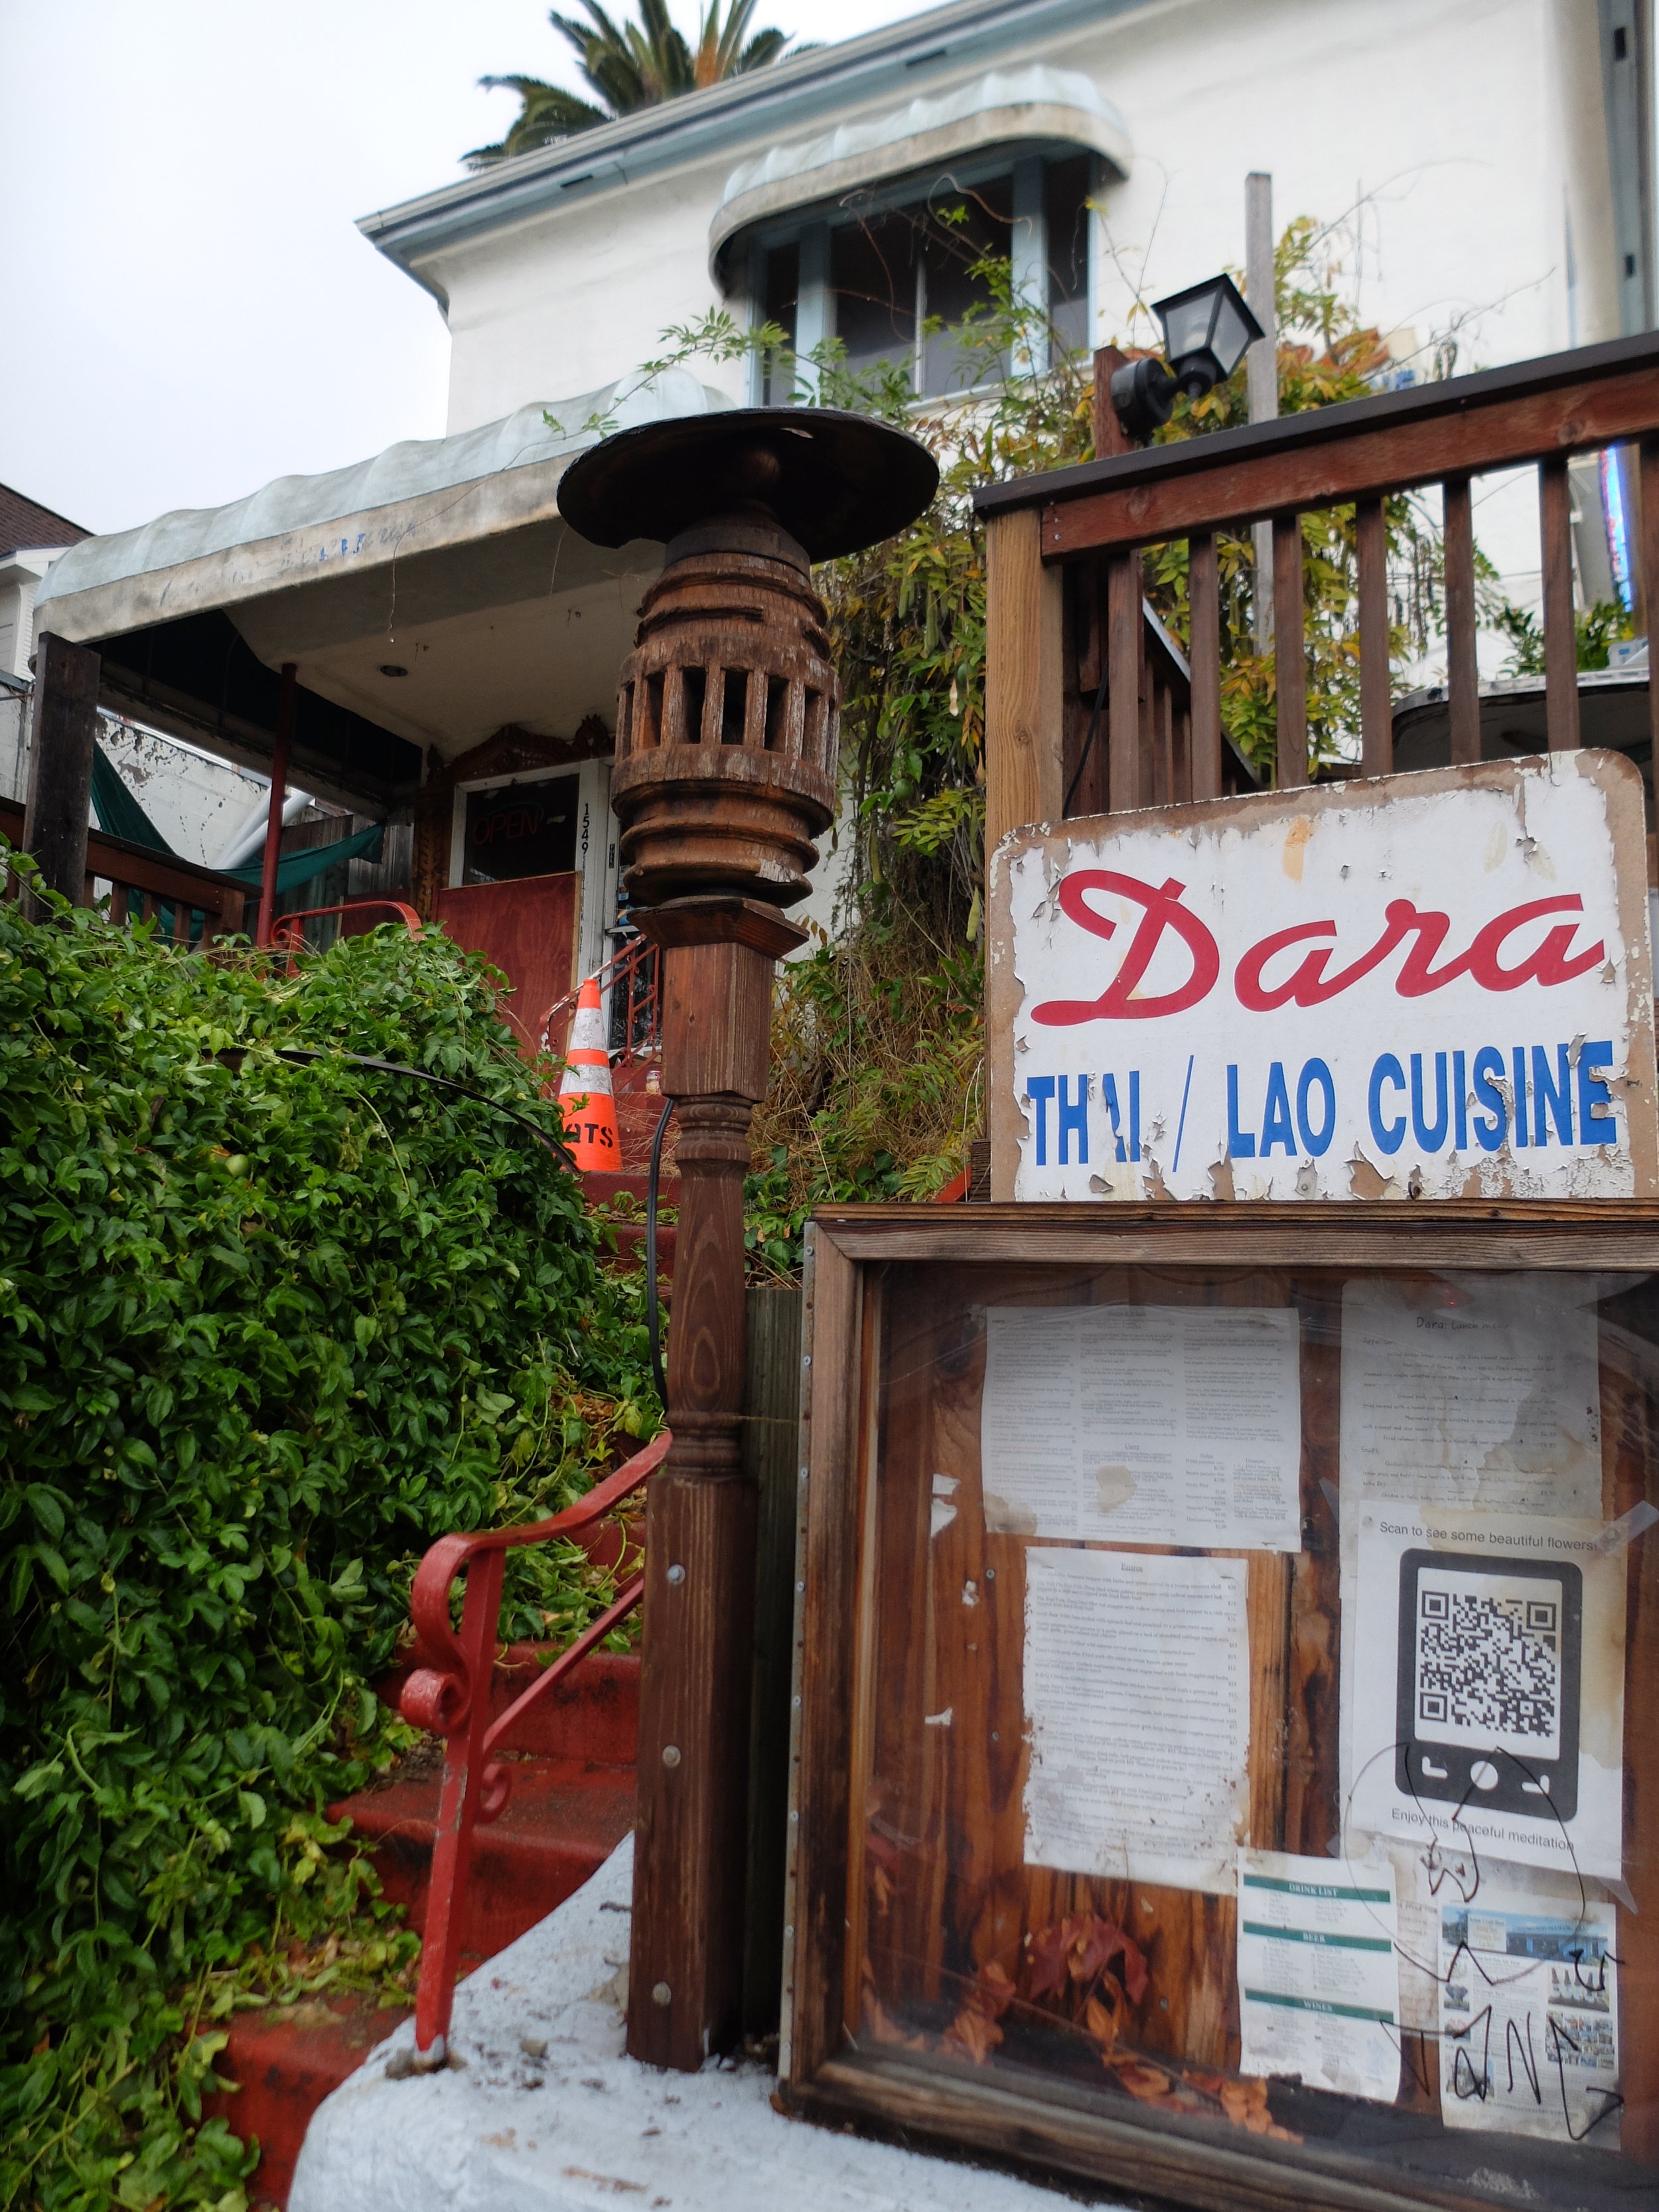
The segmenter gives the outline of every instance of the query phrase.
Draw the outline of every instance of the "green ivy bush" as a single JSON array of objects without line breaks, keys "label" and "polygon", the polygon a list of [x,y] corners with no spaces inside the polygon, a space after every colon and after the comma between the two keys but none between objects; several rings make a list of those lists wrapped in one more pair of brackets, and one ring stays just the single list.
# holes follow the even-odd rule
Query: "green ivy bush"
[{"label": "green ivy bush", "polygon": [[[288,975],[254,956],[183,954],[81,909],[35,923],[0,904],[0,2205],[240,2208],[250,2155],[219,2122],[199,2127],[199,2099],[231,2007],[405,1971],[415,1947],[323,1808],[388,1763],[401,1731],[371,1687],[394,1655],[417,1556],[441,1533],[552,1512],[657,1424],[636,1296],[601,1270],[577,1182],[524,1126],[488,1105],[331,1056],[299,1066],[276,1057],[279,1046],[381,1055],[453,1078],[554,1133],[557,1110],[514,1050],[481,965],[439,935],[387,931],[343,941]],[[575,1547],[515,1554],[505,1630],[562,1637],[586,1624],[605,1592]]]}]

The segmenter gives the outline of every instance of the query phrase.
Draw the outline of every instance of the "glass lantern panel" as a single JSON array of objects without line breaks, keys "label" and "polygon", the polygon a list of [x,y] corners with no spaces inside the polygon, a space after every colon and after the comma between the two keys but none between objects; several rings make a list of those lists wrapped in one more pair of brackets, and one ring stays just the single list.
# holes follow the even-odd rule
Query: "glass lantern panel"
[{"label": "glass lantern panel", "polygon": [[1216,296],[1212,291],[1206,289],[1177,302],[1166,313],[1167,353],[1172,363],[1188,355],[1205,349],[1210,343],[1210,325]]},{"label": "glass lantern panel", "polygon": [[1230,375],[1244,353],[1249,341],[1249,327],[1231,295],[1224,291],[1219,299],[1211,345],[1224,377]]}]

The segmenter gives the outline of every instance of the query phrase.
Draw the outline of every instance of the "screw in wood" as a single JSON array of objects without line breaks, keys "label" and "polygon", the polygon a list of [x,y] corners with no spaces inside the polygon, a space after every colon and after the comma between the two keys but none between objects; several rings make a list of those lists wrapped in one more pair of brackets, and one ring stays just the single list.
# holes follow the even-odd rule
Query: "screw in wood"
[{"label": "screw in wood", "polygon": [[672,2002],[672,1994],[670,1985],[665,1982],[659,1981],[653,1985],[652,1992],[653,2002],[660,2006],[665,2007]]},{"label": "screw in wood", "polygon": [[677,1586],[684,1583],[685,1577],[685,1570],[683,1565],[677,1563],[670,1565],[666,1571],[666,1579],[670,1584]]},{"label": "screw in wood", "polygon": [[665,1747],[662,1753],[662,1761],[665,1766],[671,1769],[677,1768],[681,1762],[682,1754],[679,1747],[671,1744]]}]

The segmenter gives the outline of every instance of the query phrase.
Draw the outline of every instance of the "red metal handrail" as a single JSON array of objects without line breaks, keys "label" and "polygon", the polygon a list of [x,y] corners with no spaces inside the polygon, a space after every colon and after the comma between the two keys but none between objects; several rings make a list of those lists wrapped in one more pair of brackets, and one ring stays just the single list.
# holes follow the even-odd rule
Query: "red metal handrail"
[{"label": "red metal handrail", "polygon": [[[610,957],[590,979],[614,995],[619,989],[623,995],[623,1044],[613,1058],[623,1066],[651,1054],[660,1042],[661,1013],[661,975],[659,947],[637,935]],[[556,1027],[575,1010],[581,986],[565,994],[549,1011],[541,1030],[541,1050],[551,1053]]]},{"label": "red metal handrail", "polygon": [[420,915],[408,903],[392,898],[362,897],[311,909],[298,910],[280,915],[272,927],[270,949],[295,951],[305,949],[304,931],[297,926],[307,921],[329,915],[358,914],[369,909],[382,908],[401,919],[411,937],[420,935],[423,925]]},{"label": "red metal handrail", "polygon": [[[416,2011],[416,2053],[430,2065],[442,2062],[447,2048],[474,1828],[497,1820],[511,1796],[512,1770],[491,1758],[525,1714],[635,1608],[643,1595],[644,1572],[631,1575],[610,1607],[494,1720],[489,1717],[505,1559],[507,1550],[570,1535],[599,1520],[643,1486],[670,1449],[671,1433],[666,1430],[575,1504],[550,1520],[521,1527],[443,1537],[428,1550],[416,1573],[410,1600],[418,1662],[404,1684],[398,1706],[407,1722],[446,1739],[445,1763],[433,1853]],[[465,1568],[468,1575],[459,1636],[451,1623],[451,1587]]]}]

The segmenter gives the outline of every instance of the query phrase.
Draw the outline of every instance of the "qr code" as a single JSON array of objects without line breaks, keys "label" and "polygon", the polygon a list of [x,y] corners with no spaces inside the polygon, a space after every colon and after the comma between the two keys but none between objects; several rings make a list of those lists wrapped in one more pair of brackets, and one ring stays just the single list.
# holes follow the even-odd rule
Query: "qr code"
[{"label": "qr code", "polygon": [[1419,1587],[1417,1686],[1419,1723],[1430,1729],[1468,1729],[1546,1741],[1554,1738],[1559,1729],[1561,1679],[1561,1606],[1559,1597],[1475,1594],[1452,1588]]}]

